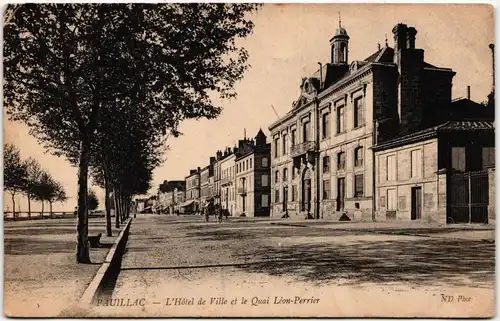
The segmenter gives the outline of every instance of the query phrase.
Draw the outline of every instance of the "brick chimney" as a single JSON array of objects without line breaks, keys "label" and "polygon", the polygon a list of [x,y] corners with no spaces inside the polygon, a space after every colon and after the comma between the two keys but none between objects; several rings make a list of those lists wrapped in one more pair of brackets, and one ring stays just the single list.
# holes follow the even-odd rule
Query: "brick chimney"
[{"label": "brick chimney", "polygon": [[421,129],[424,105],[422,86],[424,59],[424,49],[415,49],[415,38],[417,30],[404,24],[398,24],[393,28],[394,40],[394,61],[398,68],[399,77],[398,96],[398,111],[400,127],[400,135]]}]

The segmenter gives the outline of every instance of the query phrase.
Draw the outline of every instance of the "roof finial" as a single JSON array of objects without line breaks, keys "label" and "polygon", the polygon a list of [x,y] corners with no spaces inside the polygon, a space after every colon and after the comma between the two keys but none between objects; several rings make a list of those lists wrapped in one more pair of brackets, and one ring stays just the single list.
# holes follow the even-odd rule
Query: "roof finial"
[{"label": "roof finial", "polygon": [[341,28],[341,17],[340,12],[338,12],[339,18],[339,28]]},{"label": "roof finial", "polygon": [[388,46],[388,42],[387,33],[385,33],[385,46],[387,47]]},{"label": "roof finial", "polygon": [[377,44],[378,46],[378,50],[382,49],[381,48],[381,46],[379,42]]}]

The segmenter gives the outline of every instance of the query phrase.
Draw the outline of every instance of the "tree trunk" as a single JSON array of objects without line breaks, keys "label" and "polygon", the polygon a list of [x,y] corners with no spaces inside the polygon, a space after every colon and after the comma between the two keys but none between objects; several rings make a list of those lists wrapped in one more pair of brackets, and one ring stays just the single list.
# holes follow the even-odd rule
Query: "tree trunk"
[{"label": "tree trunk", "polygon": [[49,202],[49,206],[50,214],[50,218],[54,217],[53,216],[52,206],[52,202],[50,200]]},{"label": "tree trunk", "polygon": [[114,189],[113,192],[114,205],[115,213],[116,228],[120,228],[120,221],[119,212],[118,199],[116,189]]},{"label": "tree trunk", "polygon": [[131,197],[127,196],[126,201],[126,219],[130,218],[130,198]]},{"label": "tree trunk", "polygon": [[13,219],[15,222],[16,218],[15,205],[15,193],[11,193],[12,198],[13,214]]},{"label": "tree trunk", "polygon": [[87,200],[88,178],[88,169],[90,149],[90,143],[87,141],[83,141],[81,145],[78,176],[78,210],[77,217],[78,215],[77,231],[77,250],[76,257],[77,263],[91,263],[88,236],[88,223]]},{"label": "tree trunk", "polygon": [[42,204],[41,213],[41,217],[43,220],[44,208],[44,202],[45,201],[41,200],[41,206]]},{"label": "tree trunk", "polygon": [[27,193],[28,203],[28,219],[31,220],[31,198],[29,193]]},{"label": "tree trunk", "polygon": [[107,236],[112,236],[111,219],[111,209],[109,199],[109,189],[108,178],[107,180],[105,175],[104,177],[105,193],[105,201],[106,221],[106,226]]}]

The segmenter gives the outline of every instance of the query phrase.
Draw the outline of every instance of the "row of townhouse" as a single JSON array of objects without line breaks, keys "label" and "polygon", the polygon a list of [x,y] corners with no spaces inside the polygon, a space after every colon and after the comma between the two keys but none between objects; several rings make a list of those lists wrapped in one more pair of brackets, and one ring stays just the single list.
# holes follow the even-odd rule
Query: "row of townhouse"
[{"label": "row of townhouse", "polygon": [[230,216],[270,216],[270,193],[271,189],[270,172],[270,156],[271,144],[267,143],[267,137],[260,129],[254,139],[247,139],[239,140],[237,145],[232,148],[228,147],[217,151],[215,157],[210,157],[208,165],[191,170],[188,176],[182,181],[165,181],[160,187],[158,196],[160,207],[159,212],[168,214],[177,213],[198,213],[211,202],[228,211]]},{"label": "row of townhouse", "polygon": [[300,86],[301,94],[287,114],[269,126],[272,141],[271,178],[271,215],[294,215],[317,219],[328,217],[338,220],[423,220],[444,223],[494,221],[494,87],[488,104],[479,104],[470,100],[470,88],[466,99],[452,100],[452,80],[455,74],[453,70],[432,65],[424,61],[424,50],[416,47],[416,28],[398,23],[392,31],[394,36],[394,48],[386,44],[364,60],[348,62],[349,35],[340,25],[330,41],[331,62],[319,65],[319,70],[311,76],[303,78]]}]

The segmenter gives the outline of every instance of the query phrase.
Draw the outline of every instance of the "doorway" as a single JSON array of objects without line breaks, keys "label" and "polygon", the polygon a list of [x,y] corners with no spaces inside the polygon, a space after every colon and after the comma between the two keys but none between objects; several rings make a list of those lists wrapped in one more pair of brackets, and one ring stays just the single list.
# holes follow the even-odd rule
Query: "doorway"
[{"label": "doorway", "polygon": [[304,172],[302,180],[302,211],[306,211],[309,213],[311,209],[311,177],[310,170],[306,169]]},{"label": "doorway", "polygon": [[338,178],[337,183],[337,189],[338,193],[337,198],[337,211],[343,211],[345,203],[344,204],[345,192],[345,179],[343,176],[342,178]]},{"label": "doorway", "polygon": [[422,211],[422,191],[421,187],[412,187],[411,190],[411,220],[417,220],[421,219]]}]

